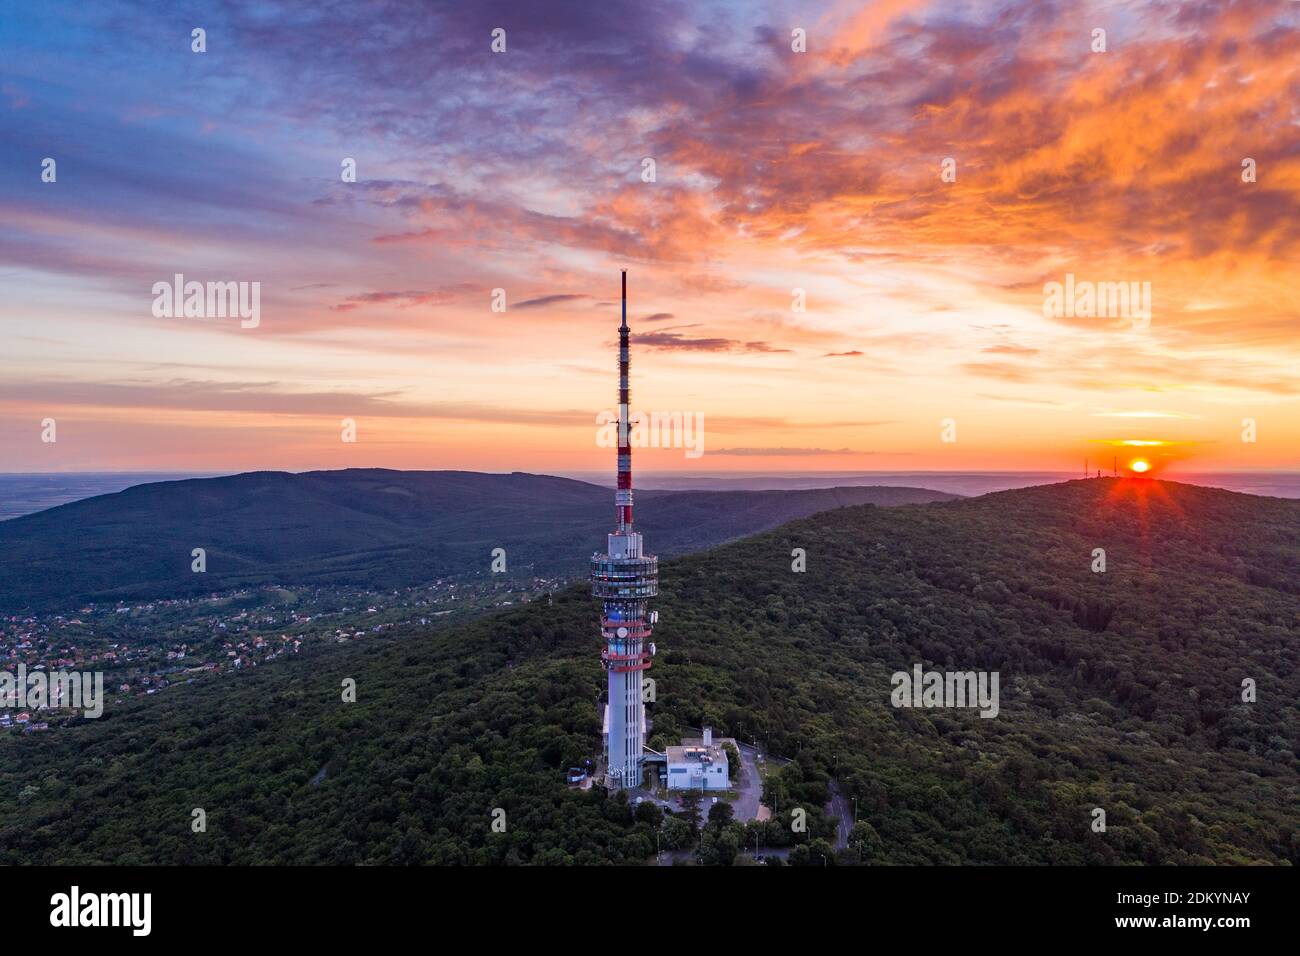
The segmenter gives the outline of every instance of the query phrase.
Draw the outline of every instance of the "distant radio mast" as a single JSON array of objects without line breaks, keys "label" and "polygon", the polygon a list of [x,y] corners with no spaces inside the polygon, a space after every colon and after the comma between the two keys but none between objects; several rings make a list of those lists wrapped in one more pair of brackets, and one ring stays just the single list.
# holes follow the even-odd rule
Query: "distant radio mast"
[{"label": "distant radio mast", "polygon": [[593,555],[591,565],[592,595],[602,599],[601,633],[605,643],[601,653],[602,665],[608,672],[607,737],[607,779],[617,788],[637,787],[641,782],[645,721],[641,673],[649,668],[656,648],[650,640],[657,613],[648,609],[648,599],[657,596],[657,557],[643,554],[642,535],[633,529],[633,502],[629,416],[629,330],[627,322],[627,285],[625,269],[622,274],[622,323],[619,329],[619,421],[617,459],[616,529],[607,536],[607,553]]}]

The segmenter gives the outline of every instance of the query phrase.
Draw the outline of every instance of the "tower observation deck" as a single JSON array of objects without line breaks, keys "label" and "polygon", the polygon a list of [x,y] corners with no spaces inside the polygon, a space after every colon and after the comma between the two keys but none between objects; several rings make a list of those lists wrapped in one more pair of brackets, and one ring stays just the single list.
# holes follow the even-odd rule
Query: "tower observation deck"
[{"label": "tower observation deck", "polygon": [[649,610],[647,601],[657,595],[657,557],[644,553],[641,533],[634,530],[629,413],[629,328],[627,322],[627,270],[622,271],[622,323],[619,329],[619,409],[615,530],[607,535],[607,553],[593,555],[591,565],[592,594],[602,600],[601,633],[604,644],[600,657],[608,678],[607,776],[611,785],[622,788],[640,785],[645,731],[645,711],[642,692],[642,673],[650,668],[655,649],[650,640],[657,613]]}]

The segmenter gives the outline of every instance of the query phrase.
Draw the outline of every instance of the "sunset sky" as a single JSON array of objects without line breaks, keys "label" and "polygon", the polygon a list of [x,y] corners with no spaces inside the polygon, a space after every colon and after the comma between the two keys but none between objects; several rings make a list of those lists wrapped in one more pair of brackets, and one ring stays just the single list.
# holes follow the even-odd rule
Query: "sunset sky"
[{"label": "sunset sky", "polygon": [[[5,4],[0,24],[0,471],[305,469],[368,466],[557,472],[613,468],[613,451],[596,446],[596,414],[614,406],[619,269],[629,270],[634,409],[703,413],[706,452],[638,451],[640,470],[1073,469],[1139,447],[1161,472],[1300,466],[1300,1],[805,3],[480,2],[98,3]],[[154,318],[152,286],[179,273],[190,280],[261,282],[261,324],[243,329],[236,318]],[[1150,323],[1044,314],[1044,286],[1071,273],[1080,281],[1151,283]],[[207,53],[190,52],[193,28],[206,29]],[[341,418],[357,421],[357,442],[341,441]],[[43,158],[57,160],[57,182],[41,181]],[[57,442],[41,442],[44,418],[57,421]],[[357,182],[340,179],[345,157],[357,160]],[[807,53],[791,50],[793,29],[806,30]],[[491,52],[496,27],[506,30],[506,53]],[[505,289],[507,311],[490,310],[495,288]],[[946,418],[956,420],[956,442],[940,440]],[[1106,30],[1106,52],[1092,52],[1095,29]],[[1245,418],[1256,422],[1256,442],[1241,440]],[[945,158],[956,160],[955,182],[940,177]]]}]

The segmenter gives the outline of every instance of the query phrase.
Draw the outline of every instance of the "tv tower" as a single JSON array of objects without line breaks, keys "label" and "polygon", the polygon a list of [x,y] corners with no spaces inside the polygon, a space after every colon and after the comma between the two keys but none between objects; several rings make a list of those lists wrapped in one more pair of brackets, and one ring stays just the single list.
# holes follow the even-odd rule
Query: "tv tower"
[{"label": "tv tower", "polygon": [[613,786],[622,788],[640,786],[645,730],[645,709],[642,697],[642,672],[650,668],[655,649],[649,638],[658,613],[648,610],[648,599],[657,596],[657,557],[643,553],[641,533],[634,531],[629,418],[629,328],[627,322],[627,282],[625,269],[622,273],[622,323],[619,329],[619,410],[615,531],[607,535],[607,552],[593,554],[591,568],[592,594],[602,600],[601,632],[605,645],[601,653],[602,665],[608,674],[608,695],[607,778]]}]

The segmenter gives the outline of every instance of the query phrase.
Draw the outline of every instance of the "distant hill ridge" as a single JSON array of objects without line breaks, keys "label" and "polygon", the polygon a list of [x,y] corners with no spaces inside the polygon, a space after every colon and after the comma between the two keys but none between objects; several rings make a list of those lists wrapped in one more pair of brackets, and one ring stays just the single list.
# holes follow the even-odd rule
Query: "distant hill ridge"
[{"label": "distant hill ridge", "polygon": [[[489,571],[492,548],[505,548],[511,574],[579,575],[613,523],[612,490],[572,479],[522,473],[352,469],[296,474],[264,470],[232,476],[147,483],[0,523],[0,610],[64,610],[81,602],[180,597],[260,583],[343,584],[382,588],[410,586],[443,577]],[[949,500],[957,496],[914,488],[858,487],[792,491],[638,491],[636,521],[657,554],[669,556],[709,547],[827,509],[860,504],[897,505]],[[192,549],[205,548],[207,573],[190,571]]]}]

